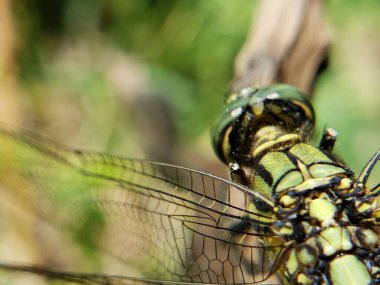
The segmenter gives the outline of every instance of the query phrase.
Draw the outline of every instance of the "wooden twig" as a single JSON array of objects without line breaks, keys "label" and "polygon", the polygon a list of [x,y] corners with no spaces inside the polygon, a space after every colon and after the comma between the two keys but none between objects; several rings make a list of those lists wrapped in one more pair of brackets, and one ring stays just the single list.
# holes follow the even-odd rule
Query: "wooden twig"
[{"label": "wooden twig", "polygon": [[0,81],[1,94],[0,99],[0,122],[11,124],[19,124],[22,116],[19,108],[20,104],[18,80],[18,67],[17,63],[18,49],[18,42],[16,21],[12,12],[12,0],[1,0],[0,3]]},{"label": "wooden twig", "polygon": [[319,68],[326,60],[329,38],[322,16],[322,7],[321,0],[261,0],[258,12],[252,24],[251,31],[235,61],[235,76],[231,85],[232,92],[249,85],[260,86],[267,86],[276,83],[286,83],[297,87],[311,98],[313,85]]}]

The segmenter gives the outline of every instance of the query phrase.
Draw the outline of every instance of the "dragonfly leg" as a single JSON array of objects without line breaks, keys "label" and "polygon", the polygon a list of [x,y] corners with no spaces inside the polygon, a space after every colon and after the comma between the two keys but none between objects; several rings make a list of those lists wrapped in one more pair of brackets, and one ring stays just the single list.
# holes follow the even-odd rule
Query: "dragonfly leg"
[{"label": "dragonfly leg", "polygon": [[321,140],[319,144],[319,147],[324,150],[330,152],[332,152],[334,146],[337,138],[338,134],[334,129],[330,128],[324,130]]},{"label": "dragonfly leg", "polygon": [[[358,185],[361,187],[365,187],[366,184],[368,180],[369,176],[377,163],[380,159],[380,148],[367,163],[363,169],[358,177]],[[377,185],[370,191],[374,191],[374,190],[379,188],[379,185]]]}]

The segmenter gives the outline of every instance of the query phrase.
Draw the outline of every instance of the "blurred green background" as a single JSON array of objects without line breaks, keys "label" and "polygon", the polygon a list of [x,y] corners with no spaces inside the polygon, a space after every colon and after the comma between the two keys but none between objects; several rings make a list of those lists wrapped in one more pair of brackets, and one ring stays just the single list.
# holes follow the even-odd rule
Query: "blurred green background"
[{"label": "blurred green background", "polygon": [[[2,45],[5,50],[2,69],[2,97],[1,120],[27,129],[31,129],[73,147],[93,149],[119,155],[157,159],[203,169],[211,169],[205,163],[217,164],[210,146],[208,133],[210,126],[222,107],[232,75],[234,58],[242,44],[248,31],[257,1],[185,0],[131,0],[127,1],[75,0],[53,1],[21,0],[2,4],[6,14],[3,29],[8,31],[11,39]],[[357,172],[377,148],[380,141],[380,99],[377,94],[380,87],[380,35],[377,30],[380,25],[380,2],[374,1],[325,1],[326,20],[333,40],[329,68],[318,80],[314,97],[319,132],[325,126],[334,128],[340,133],[337,151]]]},{"label": "blurred green background", "polygon": [[[177,164],[226,175],[225,167],[218,162],[210,147],[209,128],[221,109],[233,75],[233,61],[241,46],[249,29],[257,2],[248,0],[233,1],[211,0],[80,0],[45,1],[41,0],[0,1],[0,122],[35,131],[63,144],[76,148],[95,150],[122,156],[153,159]],[[380,145],[380,2],[376,0],[364,1],[335,0],[325,2],[325,16],[332,39],[329,68],[318,79],[313,100],[317,116],[317,135],[325,127],[334,127],[340,134],[336,150],[357,173]]]}]

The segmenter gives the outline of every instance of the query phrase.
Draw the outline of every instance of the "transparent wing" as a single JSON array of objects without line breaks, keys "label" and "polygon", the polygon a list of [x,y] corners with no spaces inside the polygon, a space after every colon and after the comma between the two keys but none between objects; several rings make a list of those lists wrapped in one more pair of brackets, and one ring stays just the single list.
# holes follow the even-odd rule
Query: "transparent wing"
[{"label": "transparent wing", "polygon": [[[164,284],[157,280],[152,280],[140,278],[128,278],[121,276],[116,276],[110,275],[77,273],[49,270],[45,268],[39,267],[14,265],[2,264],[0,262],[0,270],[4,270],[16,272],[31,273],[35,274],[42,275],[51,279],[59,280],[63,282],[68,282],[66,284],[75,285],[73,284],[102,285],[104,284],[109,285],[151,285]],[[175,282],[180,285],[186,283]]]},{"label": "transparent wing", "polygon": [[[148,285],[169,284],[173,284],[173,282],[168,282],[143,278],[136,278],[120,276],[99,274],[90,274],[80,273],[66,272],[50,270],[41,267],[25,266],[17,266],[5,264],[0,264],[0,270],[4,270],[11,271],[36,274],[44,276],[54,280],[59,280],[70,285],[79,284],[96,285],[94,284],[107,285]],[[198,284],[202,283],[192,283],[180,282],[176,281],[175,284],[181,285]],[[259,283],[265,285],[280,285],[277,283]]]},{"label": "transparent wing", "polygon": [[[101,154],[73,151],[65,149],[29,133],[15,133],[4,131],[0,133],[0,181],[8,196],[16,197],[17,201],[46,221],[65,229],[73,239],[85,247],[110,253],[124,264],[132,265],[137,271],[127,275],[169,282],[220,283],[224,284],[257,283],[267,279],[276,270],[283,247],[283,241],[273,234],[270,227],[272,202],[243,186],[202,172],[180,167],[140,160],[124,159]],[[131,284],[127,283],[111,283],[107,282],[93,284]]]},{"label": "transparent wing", "polygon": [[145,282],[139,280],[127,279],[123,280],[123,277],[101,275],[93,274],[83,274],[77,273],[61,272],[50,270],[44,268],[28,266],[14,266],[6,264],[0,264],[0,269],[4,270],[20,272],[25,272],[43,275],[52,279],[56,279],[61,280],[66,282],[70,282],[70,284],[124,284],[128,285],[141,284],[160,284],[158,283],[150,283],[149,281]]}]

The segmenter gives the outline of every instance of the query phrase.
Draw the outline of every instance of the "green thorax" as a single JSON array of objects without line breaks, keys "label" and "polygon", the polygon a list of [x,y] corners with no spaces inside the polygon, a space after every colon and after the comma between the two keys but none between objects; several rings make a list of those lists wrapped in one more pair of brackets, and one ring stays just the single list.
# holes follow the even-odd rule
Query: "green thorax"
[{"label": "green thorax", "polygon": [[275,140],[270,140],[260,145],[255,149],[254,154],[253,171],[251,175],[252,188],[260,192],[267,197],[279,197],[286,190],[290,190],[295,195],[299,195],[303,192],[312,190],[325,185],[331,184],[334,177],[348,177],[352,176],[352,172],[342,164],[338,162],[335,158],[310,144],[301,141],[297,134],[287,134],[279,137]]}]

